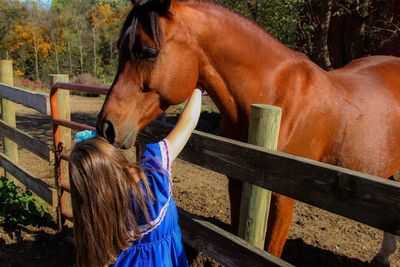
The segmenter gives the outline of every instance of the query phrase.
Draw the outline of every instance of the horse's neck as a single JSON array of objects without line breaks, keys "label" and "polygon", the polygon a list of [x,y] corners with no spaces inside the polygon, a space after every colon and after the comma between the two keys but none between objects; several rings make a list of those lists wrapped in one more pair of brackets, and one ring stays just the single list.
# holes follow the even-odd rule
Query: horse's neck
[{"label": "horse's neck", "polygon": [[223,115],[229,124],[238,124],[243,125],[243,121],[248,121],[250,109],[250,104],[262,101],[266,104],[274,104],[273,93],[271,89],[273,74],[279,69],[282,64],[302,58],[298,53],[286,47],[261,28],[250,21],[221,7],[200,3],[192,9],[193,13],[187,18],[190,30],[197,39],[205,55],[201,63],[200,75],[199,80],[206,88]]}]

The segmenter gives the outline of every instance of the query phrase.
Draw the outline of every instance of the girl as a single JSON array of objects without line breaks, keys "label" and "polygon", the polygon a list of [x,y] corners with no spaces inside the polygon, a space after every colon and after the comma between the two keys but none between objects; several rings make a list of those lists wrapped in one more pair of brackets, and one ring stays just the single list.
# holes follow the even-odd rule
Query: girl
[{"label": "girl", "polygon": [[177,210],[172,195],[172,179],[170,171],[172,162],[183,148],[196,125],[200,115],[202,90],[198,86],[190,98],[175,127],[166,138],[158,143],[147,145],[139,163],[129,163],[121,151],[108,143],[105,139],[97,136],[77,143],[71,153],[69,162],[74,226],[74,235],[76,246],[77,266],[102,266],[110,264],[117,266],[187,266],[187,262],[183,248],[181,233],[178,223]]}]

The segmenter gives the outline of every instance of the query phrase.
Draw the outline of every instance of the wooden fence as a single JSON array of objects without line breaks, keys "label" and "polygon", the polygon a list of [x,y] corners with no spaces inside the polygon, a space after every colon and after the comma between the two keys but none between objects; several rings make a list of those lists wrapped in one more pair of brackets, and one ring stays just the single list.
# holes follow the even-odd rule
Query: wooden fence
[{"label": "wooden fence", "polygon": [[[15,179],[24,185],[52,206],[57,206],[57,199],[56,190],[38,178],[31,174],[17,163],[17,146],[22,147],[49,162],[53,159],[53,154],[49,146],[45,143],[20,130],[15,127],[15,114],[13,104],[17,103],[36,110],[43,114],[50,115],[49,101],[47,96],[40,94],[23,90],[8,84],[0,83],[0,95],[3,104],[4,100],[8,101],[7,106],[2,108],[2,118],[0,121],[0,135],[4,137],[8,142],[13,142],[14,149],[9,151],[7,146],[4,146],[4,153],[0,153],[0,166],[4,168],[9,178]],[[12,78],[3,75],[12,75],[12,66],[9,61],[0,61],[0,65],[1,73],[0,82],[5,82],[12,83]],[[14,122],[14,126],[4,120],[5,116],[8,121]]]},{"label": "wooden fence", "polygon": [[[256,146],[201,132],[195,130],[179,157],[184,160],[231,177],[293,198],[396,235],[400,235],[400,185],[396,182],[338,167],[266,149]],[[239,238],[202,219],[179,209],[183,238],[185,242],[215,259],[223,264],[230,266],[289,266],[289,264],[253,246]],[[53,206],[55,202],[55,191],[50,187],[11,162],[5,155],[1,154],[0,164],[14,175],[30,182],[24,183]],[[50,160],[50,151],[47,145],[16,129],[4,123],[0,123],[0,134],[6,134],[11,140],[26,147],[43,158]],[[155,121],[143,130],[139,136],[140,142],[156,142],[171,130],[172,125]],[[0,84],[1,97],[7,97],[28,106],[22,99],[43,98],[36,95],[31,97],[30,93],[13,87]],[[48,115],[47,99],[41,105],[29,104],[33,108]],[[22,97],[18,99],[10,90],[18,92]],[[25,145],[34,142],[38,145]],[[43,149],[36,149],[39,145]]]},{"label": "wooden fence", "polygon": [[[198,131],[194,131],[188,143],[178,157],[184,160],[228,176],[284,195],[334,213],[374,227],[399,236],[400,232],[400,183],[347,169],[267,149],[253,145],[209,134]],[[159,122],[153,122],[141,132],[139,139],[143,142],[153,142],[166,135],[172,129],[172,125]]]},{"label": "wooden fence", "polygon": [[[179,157],[184,160],[250,184],[282,194],[323,209],[366,224],[379,229],[398,235],[400,234],[400,183],[331,165],[275,151],[198,131],[194,131],[191,137]],[[284,266],[288,264],[255,247],[200,218],[179,209],[181,227],[184,241],[207,255],[228,266],[246,266],[250,264],[254,266]],[[173,126],[165,123],[155,121],[141,131],[138,138],[142,142],[146,143],[158,141],[169,133]],[[74,85],[59,83],[52,88],[63,88],[74,91]],[[91,87],[79,86],[80,91]],[[82,129],[82,125],[76,125],[76,129]],[[60,125],[68,125],[60,120]]]}]

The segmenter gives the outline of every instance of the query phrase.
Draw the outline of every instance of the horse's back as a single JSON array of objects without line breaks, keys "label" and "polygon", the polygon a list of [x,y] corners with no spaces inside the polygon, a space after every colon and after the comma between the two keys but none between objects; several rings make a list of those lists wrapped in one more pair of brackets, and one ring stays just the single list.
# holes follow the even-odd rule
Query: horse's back
[{"label": "horse's back", "polygon": [[385,87],[390,90],[400,91],[400,58],[391,56],[370,56],[355,60],[343,67],[329,72],[333,77],[337,77],[342,79],[342,81],[347,81],[351,82],[355,80],[361,80],[361,82],[369,82],[372,86],[375,82],[381,87]]},{"label": "horse's back", "polygon": [[365,57],[354,60],[348,63],[348,64],[341,68],[331,71],[332,72],[343,72],[367,70],[368,69],[377,67],[381,68],[383,66],[400,66],[400,59],[399,57],[389,56],[367,56],[369,57]]},{"label": "horse's back", "polygon": [[382,101],[394,102],[400,105],[400,58],[389,56],[371,56],[358,59],[351,62],[347,65],[341,68],[329,72],[329,76],[334,87],[338,90],[342,91],[350,101],[356,104],[359,99],[378,97],[375,101],[382,97]]},{"label": "horse's back", "polygon": [[393,174],[400,166],[400,58],[385,56],[372,56],[353,61],[344,67],[340,69],[329,72],[334,84],[339,85],[336,89],[341,91],[344,100],[342,104],[343,126],[339,143],[341,151],[337,157],[337,165],[380,176],[387,177]]}]

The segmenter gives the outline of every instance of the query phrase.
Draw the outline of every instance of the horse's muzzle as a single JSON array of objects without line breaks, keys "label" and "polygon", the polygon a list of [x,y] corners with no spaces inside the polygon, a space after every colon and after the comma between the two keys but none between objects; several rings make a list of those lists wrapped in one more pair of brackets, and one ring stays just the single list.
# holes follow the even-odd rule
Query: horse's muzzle
[{"label": "horse's muzzle", "polygon": [[114,124],[112,120],[101,118],[99,116],[97,121],[96,128],[97,133],[108,141],[110,144],[114,144],[116,138],[116,134]]},{"label": "horse's muzzle", "polygon": [[122,129],[118,129],[115,124],[111,118],[99,118],[96,125],[97,133],[104,138],[111,144],[119,148],[125,149],[130,148],[133,143],[135,142],[137,134],[136,128],[132,127],[125,131]]}]

